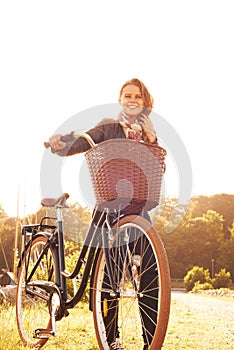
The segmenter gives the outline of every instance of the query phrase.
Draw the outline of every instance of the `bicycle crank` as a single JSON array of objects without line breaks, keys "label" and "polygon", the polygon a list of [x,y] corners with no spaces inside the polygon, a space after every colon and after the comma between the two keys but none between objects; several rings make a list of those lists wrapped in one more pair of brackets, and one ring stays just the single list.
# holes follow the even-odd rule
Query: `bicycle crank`
[{"label": "bicycle crank", "polygon": [[50,328],[41,329],[41,328],[35,330],[34,334],[34,338],[43,339],[47,339],[51,336],[55,336],[56,334],[56,321],[60,320],[63,316],[68,316],[69,312],[65,309],[63,304],[61,295],[58,289],[59,288],[57,288],[52,291],[51,292],[49,297],[48,304],[50,316],[49,326]]}]

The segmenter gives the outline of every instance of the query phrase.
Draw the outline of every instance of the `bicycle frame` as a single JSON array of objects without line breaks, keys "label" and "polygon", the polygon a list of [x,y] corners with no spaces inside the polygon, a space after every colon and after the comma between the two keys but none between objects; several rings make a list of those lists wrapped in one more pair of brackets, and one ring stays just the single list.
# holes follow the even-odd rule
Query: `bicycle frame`
[{"label": "bicycle frame", "polygon": [[[135,328],[136,342],[138,348],[143,346],[143,342],[154,349],[160,349],[166,333],[170,307],[170,275],[164,247],[160,239],[146,218],[142,218],[146,213],[128,215],[116,210],[113,214],[107,209],[97,207],[88,230],[82,247],[72,272],[66,272],[65,265],[64,239],[62,210],[65,205],[56,205],[57,215],[54,219],[58,220],[56,225],[44,224],[45,216],[38,225],[25,225],[22,230],[25,244],[20,263],[16,302],[17,323],[20,336],[25,345],[43,346],[51,336],[57,335],[56,322],[69,315],[69,310],[78,304],[82,297],[89,280],[90,282],[90,309],[93,313],[94,323],[98,344],[103,349],[107,349],[109,345],[118,340],[120,334],[127,346],[132,345],[132,341],[129,337],[129,329]],[[67,287],[67,280],[75,278],[79,276],[73,296],[68,298]],[[49,199],[42,204],[48,206]],[[31,237],[26,236],[28,231]]]},{"label": "bicycle frame", "polygon": [[[42,218],[40,224],[23,226],[22,233],[24,236],[24,250],[22,253],[22,257],[18,267],[19,267],[26,251],[32,242],[32,238],[38,234],[42,234],[47,238],[47,243],[37,260],[29,276],[26,277],[26,285],[34,285],[42,289],[54,291],[60,296],[61,306],[60,315],[55,319],[61,319],[64,315],[68,315],[67,309],[73,308],[81,300],[89,279],[91,271],[91,285],[95,268],[95,262],[97,260],[101,247],[104,247],[106,259],[107,269],[111,272],[111,265],[108,250],[108,233],[111,229],[109,213],[107,208],[101,211],[96,210],[94,214],[83,244],[82,248],[75,266],[73,270],[70,274],[65,271],[64,237],[62,211],[63,207],[61,204],[56,207],[57,213],[57,218],[47,217]],[[52,245],[56,253],[57,264],[56,265],[57,270],[55,274],[57,276],[55,283],[46,283],[41,281],[31,282],[30,281],[38,266],[51,245]],[[79,287],[73,297],[69,300],[67,300],[67,287],[66,283],[67,279],[73,279],[77,277],[81,268],[85,263],[84,271],[82,275],[82,280]],[[44,219],[57,219],[57,226],[51,225],[43,224]],[[111,287],[113,294],[117,295],[113,279],[111,281]],[[48,301],[48,297],[46,297],[41,293],[35,292],[37,296]],[[29,231],[32,235],[31,239],[27,242],[26,236]],[[52,233],[44,232],[40,232],[44,229],[52,229]],[[114,219],[119,221],[119,215]],[[86,257],[87,250],[89,249],[88,256]],[[92,292],[92,287],[90,290],[90,295]],[[27,266],[25,266],[25,270],[27,271]],[[110,277],[114,274],[110,273]],[[34,292],[30,291],[31,295]],[[28,262],[24,261],[26,265]]]}]

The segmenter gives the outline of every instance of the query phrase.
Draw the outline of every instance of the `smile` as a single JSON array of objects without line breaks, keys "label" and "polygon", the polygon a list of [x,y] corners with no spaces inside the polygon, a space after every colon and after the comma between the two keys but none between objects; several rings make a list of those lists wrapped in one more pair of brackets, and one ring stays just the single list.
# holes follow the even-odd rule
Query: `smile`
[{"label": "smile", "polygon": [[139,107],[138,105],[127,105],[128,108],[135,109]]}]

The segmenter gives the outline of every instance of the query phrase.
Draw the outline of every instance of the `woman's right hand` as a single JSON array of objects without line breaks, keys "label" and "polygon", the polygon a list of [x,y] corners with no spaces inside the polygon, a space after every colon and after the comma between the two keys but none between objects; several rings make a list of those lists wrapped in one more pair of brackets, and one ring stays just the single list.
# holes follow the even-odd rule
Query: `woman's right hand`
[{"label": "woman's right hand", "polygon": [[51,148],[55,151],[60,150],[66,147],[66,142],[61,141],[61,139],[62,135],[58,134],[59,135],[53,135],[53,136],[49,138],[49,144]]}]

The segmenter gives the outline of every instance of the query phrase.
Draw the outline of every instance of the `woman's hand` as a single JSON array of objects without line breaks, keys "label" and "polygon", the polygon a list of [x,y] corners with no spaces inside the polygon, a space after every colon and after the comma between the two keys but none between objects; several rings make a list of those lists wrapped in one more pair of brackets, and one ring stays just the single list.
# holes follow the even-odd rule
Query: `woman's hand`
[{"label": "woman's hand", "polygon": [[53,136],[49,138],[49,144],[51,148],[55,151],[60,150],[66,147],[66,143],[62,141],[61,140],[62,135],[58,134],[59,135],[53,135]]},{"label": "woman's hand", "polygon": [[143,140],[148,142],[153,143],[156,141],[156,137],[154,129],[153,124],[150,118],[144,114],[141,114],[141,115],[138,120],[138,121],[142,128],[143,132]]}]

